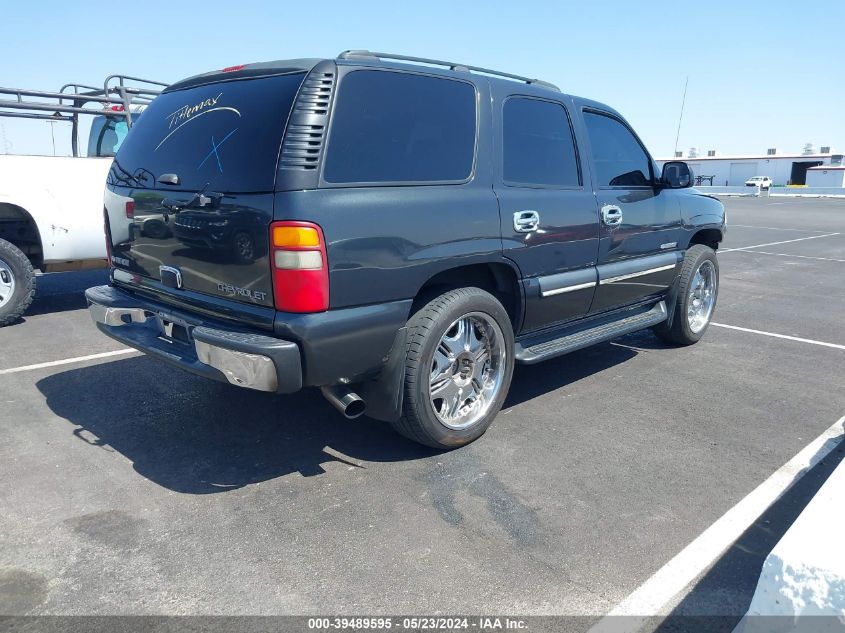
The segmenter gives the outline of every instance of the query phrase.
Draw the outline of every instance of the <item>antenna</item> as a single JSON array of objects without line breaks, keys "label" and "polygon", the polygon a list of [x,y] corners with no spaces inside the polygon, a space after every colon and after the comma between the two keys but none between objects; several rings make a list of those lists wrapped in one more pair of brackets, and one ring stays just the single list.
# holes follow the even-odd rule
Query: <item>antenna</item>
[{"label": "antenna", "polygon": [[680,113],[678,127],[677,129],[676,138],[673,156],[678,154],[677,153],[679,137],[681,126],[683,116],[688,83],[689,78],[687,74],[685,82]]}]

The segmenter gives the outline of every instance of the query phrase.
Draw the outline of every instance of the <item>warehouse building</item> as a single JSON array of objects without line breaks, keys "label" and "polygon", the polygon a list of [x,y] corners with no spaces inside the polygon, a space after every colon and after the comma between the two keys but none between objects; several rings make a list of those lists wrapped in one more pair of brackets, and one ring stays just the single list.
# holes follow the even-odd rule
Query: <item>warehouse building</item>
[{"label": "warehouse building", "polygon": [[[845,173],[845,161],[842,154],[834,152],[830,146],[823,146],[817,151],[811,144],[807,144],[801,153],[785,153],[773,148],[760,155],[723,156],[716,150],[708,150],[705,156],[700,155],[694,147],[688,153],[676,152],[675,158],[665,158],[657,160],[660,166],[670,160],[683,160],[688,163],[697,179],[696,184],[710,184],[720,186],[742,186],[749,179],[755,176],[769,176],[776,186],[793,185],[832,186],[842,187],[843,177]],[[840,184],[813,184],[822,181],[838,182]]]}]

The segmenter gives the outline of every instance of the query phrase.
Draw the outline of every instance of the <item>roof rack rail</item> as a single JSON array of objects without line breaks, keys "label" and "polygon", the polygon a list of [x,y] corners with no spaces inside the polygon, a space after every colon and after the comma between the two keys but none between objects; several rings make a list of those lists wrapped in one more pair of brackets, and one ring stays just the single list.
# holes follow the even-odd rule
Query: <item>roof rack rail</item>
[{"label": "roof rack rail", "polygon": [[[0,95],[10,95],[12,99],[0,99],[0,117],[7,117],[54,121],[66,121],[72,123],[72,151],[74,156],[78,156],[78,127],[80,114],[97,115],[107,112],[109,116],[124,118],[131,128],[132,122],[132,106],[147,106],[168,84],[161,82],[122,75],[112,75],[107,77],[102,88],[76,83],[65,84],[56,92],[0,87]],[[140,85],[127,85],[127,81],[135,82]]]},{"label": "roof rack rail", "polygon": [[357,58],[393,60],[426,64],[445,67],[455,71],[473,72],[505,78],[545,87],[560,91],[559,87],[552,83],[541,80],[464,64],[433,59],[403,55],[368,51],[369,50],[348,50],[339,54],[337,59],[353,59]]}]

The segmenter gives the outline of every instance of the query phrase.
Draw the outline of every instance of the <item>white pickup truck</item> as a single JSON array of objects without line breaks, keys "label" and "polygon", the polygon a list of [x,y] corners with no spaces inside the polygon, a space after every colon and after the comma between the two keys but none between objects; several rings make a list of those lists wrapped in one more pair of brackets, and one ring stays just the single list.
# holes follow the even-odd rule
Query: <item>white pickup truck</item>
[{"label": "white pickup truck", "polygon": [[[42,156],[0,155],[0,327],[16,322],[23,315],[35,296],[36,288],[35,270],[54,272],[107,266],[103,224],[103,190],[113,157],[132,123],[165,84],[116,75],[108,77],[102,89],[70,83],[56,93],[5,88],[0,88],[0,95],[12,95],[15,100],[0,100],[0,115],[43,120],[63,120],[73,123],[73,156]],[[89,135],[86,157],[82,157],[78,147],[79,114],[94,115]],[[142,82],[140,88],[127,85],[128,80]]]}]

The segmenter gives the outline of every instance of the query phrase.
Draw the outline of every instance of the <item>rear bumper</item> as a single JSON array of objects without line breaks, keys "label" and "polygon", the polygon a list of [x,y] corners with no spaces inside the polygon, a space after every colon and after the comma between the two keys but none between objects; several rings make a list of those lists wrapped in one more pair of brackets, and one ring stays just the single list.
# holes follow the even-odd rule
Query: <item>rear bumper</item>
[{"label": "rear bumper", "polygon": [[[293,342],[254,333],[225,329],[205,323],[194,314],[183,313],[168,306],[136,297],[111,286],[99,286],[88,289],[85,294],[89,305],[89,311],[98,329],[112,338],[161,360],[201,376],[255,390],[282,393],[295,392],[302,387],[302,365],[299,346]],[[180,335],[174,336],[174,328]]]}]

